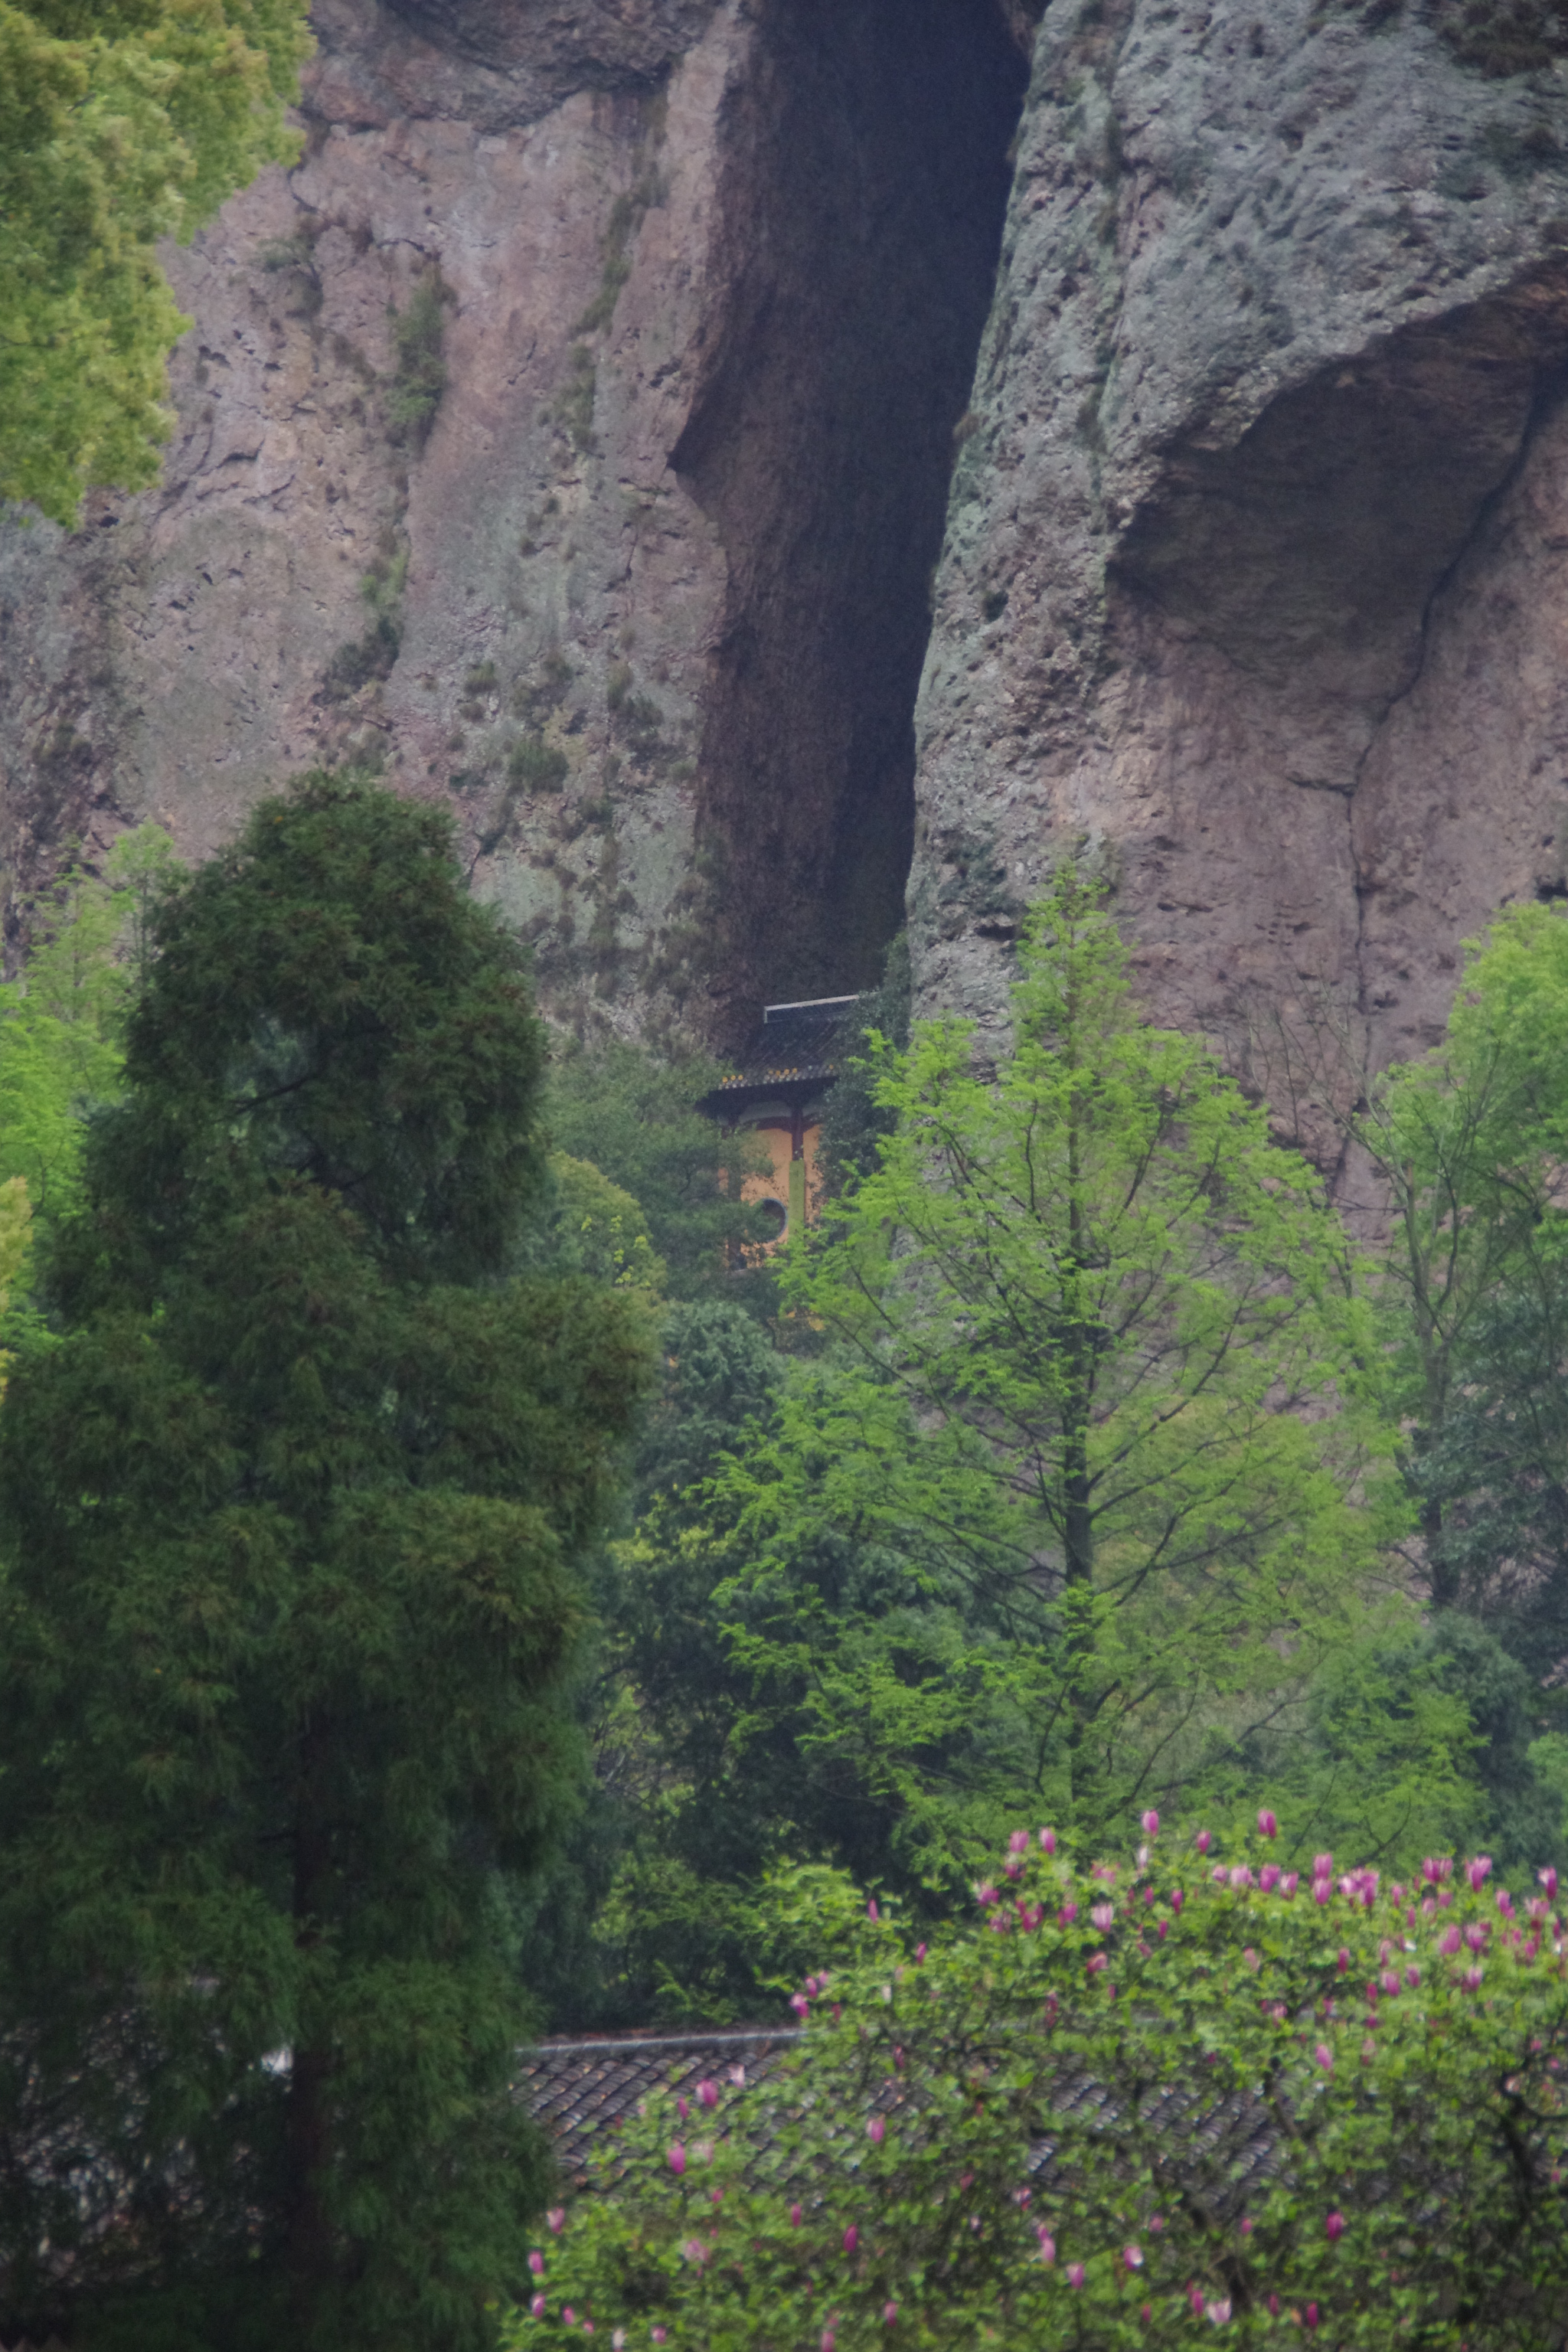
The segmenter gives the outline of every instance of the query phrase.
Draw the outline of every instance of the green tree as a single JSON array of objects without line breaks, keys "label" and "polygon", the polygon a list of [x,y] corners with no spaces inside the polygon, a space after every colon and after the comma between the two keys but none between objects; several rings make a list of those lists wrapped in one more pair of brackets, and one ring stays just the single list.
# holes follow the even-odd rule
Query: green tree
[{"label": "green tree", "polygon": [[[835,1196],[876,1166],[878,1143],[895,1130],[896,1113],[877,1099],[877,1066],[868,1054],[858,1054],[849,1058],[827,1097],[819,1144],[819,1162],[826,1192]],[[909,1046],[912,981],[908,935],[901,930],[889,945],[879,987],[863,997],[858,1010],[863,1034],[874,1033],[900,1053]]]},{"label": "green tree", "polygon": [[304,0],[33,0],[25,7],[0,0],[0,499],[32,499],[58,522],[71,524],[85,489],[108,482],[137,489],[156,479],[158,446],[167,437],[165,354],[185,326],[154,255],[157,239],[172,234],[185,239],[266,162],[291,160],[299,142],[283,120],[310,45]]},{"label": "green tree", "polygon": [[629,1538],[608,1545],[595,1561],[593,1586],[600,1626],[579,1700],[595,1757],[595,1794],[571,1853],[527,1893],[520,1916],[526,1969],[558,2031],[644,2024],[653,2015],[683,2020],[762,2013],[774,2004],[760,1989],[755,1955],[741,1929],[754,1884],[779,1846],[782,1791],[774,1758],[750,1751],[734,1737],[750,1696],[726,1656],[702,1531],[712,1507],[706,1482],[752,1424],[771,1420],[785,1366],[753,1316],[730,1299],[704,1299],[670,1306],[659,1324],[660,1378],[637,1448],[631,1499],[640,1525]]},{"label": "green tree", "polygon": [[[907,1056],[880,1045],[879,1100],[899,1117],[875,1171],[826,1216],[821,1241],[795,1255],[785,1296],[837,1344],[786,1391],[780,1435],[731,1479],[752,1560],[734,1587],[734,1654],[763,1686],[790,1675],[814,1723],[813,1741],[871,1748],[915,1800],[921,1741],[968,1741],[975,1708],[987,1709],[998,1740],[988,1805],[1033,1787],[1086,1822],[1149,1791],[1170,1796],[1230,1768],[1258,1724],[1286,1719],[1321,1663],[1358,1631],[1359,1593],[1391,1528],[1379,1468],[1392,1444],[1348,1384],[1367,1339],[1341,1229],[1307,1163],[1270,1142],[1266,1120],[1192,1039],[1143,1024],[1130,996],[1122,947],[1094,891],[1068,874],[1034,915],[1013,1000],[1013,1044],[994,1076],[976,1067],[973,1029],[960,1020],[918,1025]],[[862,1589],[847,1610],[802,1585],[791,1561],[848,1549]]]},{"label": "green tree", "polygon": [[[1515,1475],[1551,1510],[1541,1486],[1556,1457],[1549,1394],[1533,1428],[1527,1396],[1531,1384],[1551,1380],[1568,1291],[1568,1229],[1562,1211],[1562,1170],[1568,1158],[1568,1085],[1560,1045],[1568,1021],[1568,922],[1559,908],[1533,904],[1504,911],[1483,940],[1472,941],[1442,1043],[1418,1060],[1373,1075],[1358,1066],[1331,1021],[1319,1036],[1286,1039],[1288,1073],[1327,1078],[1323,1097],[1351,1096],[1342,1132],[1373,1173],[1386,1232],[1377,1254],[1381,1321],[1375,1359],[1387,1373],[1386,1409],[1407,1428],[1405,1471],[1420,1512],[1422,1572],[1436,1607],[1488,1612],[1485,1545],[1471,1539],[1477,1513],[1455,1528],[1452,1509],[1469,1491]],[[1500,1567],[1518,1496],[1481,1507],[1501,1539],[1491,1554]]]},{"label": "green tree", "polygon": [[773,1301],[772,1277],[766,1269],[746,1278],[732,1272],[732,1254],[740,1245],[763,1238],[755,1213],[740,1201],[742,1180],[759,1155],[742,1136],[724,1137],[716,1123],[693,1107],[719,1081],[720,1066],[704,1055],[678,1051],[666,1054],[615,1038],[595,1046],[557,1039],[547,1089],[546,1119],[553,1144],[572,1158],[589,1162],[636,1200],[647,1220],[653,1247],[665,1266],[671,1298],[736,1297],[765,1313]]},{"label": "green tree", "polygon": [[[530,2005],[516,1972],[506,1884],[538,1865],[579,1795],[583,1763],[569,1682],[586,1608],[577,1570],[612,1510],[649,1352],[647,1311],[635,1294],[570,1276],[514,1277],[542,1169],[532,1129],[543,1052],[517,947],[465,894],[446,816],[346,780],[318,776],[257,810],[239,842],[164,904],[127,1037],[124,1099],[93,1122],[81,1213],[63,1228],[49,1271],[60,1328],[20,1355],[0,1417],[0,1532],[6,1568],[0,1664],[0,2056],[11,2135],[4,2220],[10,2313],[51,2319],[72,2279],[78,2316],[110,2342],[115,2294],[130,2297],[140,2345],[160,2313],[180,2349],[243,2340],[447,2352],[489,2340],[488,2301],[523,2279],[524,2224],[544,2185],[540,2149],[509,2088]],[[58,2158],[90,2152],[90,2186]]]},{"label": "green tree", "polygon": [[121,1082],[123,1024],[144,960],[146,928],[160,895],[182,875],[165,832],[148,823],[119,837],[99,878],[73,866],[30,912],[37,937],[19,982],[0,984],[0,1178],[24,1178],[36,1215],[45,1223],[65,1216],[80,1204],[80,1157],[89,1112],[115,1097]]}]

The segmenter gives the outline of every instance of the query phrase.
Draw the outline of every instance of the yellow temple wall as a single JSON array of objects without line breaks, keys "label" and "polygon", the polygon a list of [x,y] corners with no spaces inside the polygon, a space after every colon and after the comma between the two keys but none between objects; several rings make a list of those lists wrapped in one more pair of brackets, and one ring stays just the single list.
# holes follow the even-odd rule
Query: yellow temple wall
[{"label": "yellow temple wall", "polygon": [[793,1213],[798,1215],[803,1205],[806,1222],[814,1220],[821,1194],[817,1165],[821,1122],[813,1118],[805,1124],[803,1135],[803,1182],[797,1181],[797,1199],[791,1203],[792,1133],[786,1125],[764,1122],[751,1130],[767,1150],[771,1164],[767,1171],[759,1171],[742,1179],[742,1198],[751,1203],[774,1199],[785,1214],[786,1224],[777,1240],[766,1246],[776,1249],[787,1238]]}]

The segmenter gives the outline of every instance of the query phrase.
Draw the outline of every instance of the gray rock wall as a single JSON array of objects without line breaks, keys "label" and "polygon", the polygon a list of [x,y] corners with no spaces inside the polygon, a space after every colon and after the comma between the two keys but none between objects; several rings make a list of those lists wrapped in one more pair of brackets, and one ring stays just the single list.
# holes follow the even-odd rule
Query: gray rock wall
[{"label": "gray rock wall", "polygon": [[[1354,1055],[1403,1055],[1438,1034],[1464,938],[1500,902],[1563,888],[1568,783],[1563,372],[1568,356],[1568,90],[1561,61],[1496,78],[1457,53],[1442,14],[1415,1],[1352,8],[1291,0],[1052,0],[1038,37],[999,282],[955,482],[921,698],[911,938],[922,1000],[996,1014],[1021,908],[1068,847],[1084,840],[1116,887],[1152,1006],[1261,1067],[1275,1024],[1302,1027],[1331,1003],[1352,1020]],[[1327,1127],[1309,1099],[1300,1131],[1327,1150]]]},{"label": "gray rock wall", "polygon": [[[674,1020],[720,1036],[748,1025],[760,996],[858,985],[899,923],[912,823],[913,706],[952,446],[990,299],[1025,70],[1017,9],[987,0],[318,0],[299,167],[267,173],[168,267],[192,325],[173,362],[176,425],[161,489],[134,499],[95,496],[78,532],[0,523],[0,837],[15,955],[29,897],[73,834],[94,853],[121,824],[153,814],[197,857],[231,835],[258,794],[313,760],[358,760],[454,808],[475,882],[533,940],[542,996],[562,1019],[632,1026]],[[435,295],[447,383],[426,440],[400,425],[397,316]]]}]

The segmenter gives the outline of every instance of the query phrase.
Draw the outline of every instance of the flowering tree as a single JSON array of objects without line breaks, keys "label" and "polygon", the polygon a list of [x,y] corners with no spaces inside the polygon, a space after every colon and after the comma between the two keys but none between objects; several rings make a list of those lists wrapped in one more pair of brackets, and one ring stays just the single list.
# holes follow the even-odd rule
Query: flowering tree
[{"label": "flowering tree", "polygon": [[1049,1831],[1015,1832],[995,1883],[976,1888],[981,1921],[913,1950],[871,1903],[852,1962],[808,1978],[794,2003],[807,2030],[784,2071],[744,2095],[737,2079],[701,2085],[698,2104],[658,2098],[628,2126],[592,2194],[552,2214],[531,2261],[537,2291],[504,2332],[510,2352],[540,2352],[592,2330],[620,2352],[665,2344],[674,2352],[853,2352],[863,2347],[1279,2345],[1492,2352],[1558,2343],[1568,2275],[1563,2178],[1568,1998],[1554,1872],[1528,1903],[1493,1886],[1489,1860],[1430,1859],[1408,1885],[1319,1856],[1310,1881],[1268,1859],[1276,1823],[1265,1811],[1251,1851],[1223,1860],[1206,1832],[1167,1856],[1153,1812],[1131,1863],[1074,1864]]}]

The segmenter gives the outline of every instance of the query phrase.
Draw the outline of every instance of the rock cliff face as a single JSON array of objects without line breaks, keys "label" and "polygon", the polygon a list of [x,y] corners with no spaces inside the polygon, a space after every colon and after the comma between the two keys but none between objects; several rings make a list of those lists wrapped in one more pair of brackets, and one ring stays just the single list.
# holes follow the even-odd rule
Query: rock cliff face
[{"label": "rock cliff face", "polygon": [[[1568,890],[1568,35],[1556,0],[319,0],[301,163],[263,178],[171,266],[193,324],[174,369],[178,425],[159,493],[93,501],[79,531],[0,530],[0,825],[13,922],[65,841],[153,814],[197,856],[230,834],[257,793],[310,760],[356,758],[456,808],[476,881],[535,940],[544,999],[562,1018],[735,1034],[763,994],[828,992],[867,981],[900,916],[905,871],[921,997],[995,1015],[1023,903],[1083,835],[1115,884],[1156,1012],[1210,1030],[1268,1084],[1273,1028],[1342,1013],[1352,1058],[1411,1051],[1441,1024],[1462,940],[1500,901]],[[1331,1150],[1321,1102],[1305,1101],[1300,1132]]]},{"label": "rock cliff face", "polygon": [[[1288,0],[1054,0],[1041,25],[998,285],[956,478],[921,703],[911,944],[924,999],[994,1013],[1021,905],[1069,843],[1086,838],[1116,886],[1154,1008],[1214,1034],[1268,1077],[1270,1031],[1347,1016],[1350,1057],[1405,1055],[1438,1034],[1464,939],[1500,902],[1563,893],[1568,814],[1568,89],[1551,38],[1507,46],[1528,10]],[[1330,1150],[1321,1099],[1299,1105],[1304,1139]]]},{"label": "rock cliff face", "polygon": [[300,166],[266,174],[169,267],[193,325],[174,363],[177,425],[160,492],[93,500],[77,534],[13,523],[0,543],[0,791],[13,915],[66,840],[152,814],[195,856],[226,837],[262,789],[314,759],[369,759],[405,790],[450,797],[481,889],[535,940],[544,997],[563,1018],[737,1025],[763,993],[847,988],[870,976],[900,913],[912,825],[912,714],[952,447],[992,292],[1026,64],[1017,9],[984,0],[319,0]]}]

